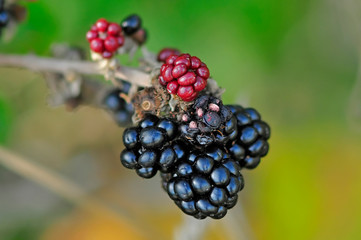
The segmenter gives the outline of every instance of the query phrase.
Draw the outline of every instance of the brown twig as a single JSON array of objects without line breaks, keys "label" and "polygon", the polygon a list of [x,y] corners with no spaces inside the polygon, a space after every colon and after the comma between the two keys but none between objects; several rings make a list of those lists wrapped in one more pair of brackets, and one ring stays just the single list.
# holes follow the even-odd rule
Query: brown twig
[{"label": "brown twig", "polygon": [[[99,68],[98,62],[83,61],[77,60],[67,60],[52,58],[40,57],[33,55],[10,55],[0,54],[0,66],[7,67],[16,67],[25,68],[36,71],[47,72],[55,72],[60,73],[75,72],[81,74],[95,74],[102,75],[104,74],[103,70]],[[147,73],[135,68],[123,66],[119,66],[115,72],[115,77],[123,79],[138,86],[146,87],[151,85],[150,75]]]}]

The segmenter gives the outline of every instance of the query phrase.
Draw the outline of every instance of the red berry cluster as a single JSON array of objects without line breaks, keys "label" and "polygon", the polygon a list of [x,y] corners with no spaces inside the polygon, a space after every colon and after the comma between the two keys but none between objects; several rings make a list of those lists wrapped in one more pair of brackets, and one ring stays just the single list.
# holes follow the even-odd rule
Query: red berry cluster
[{"label": "red berry cluster", "polygon": [[124,37],[122,33],[122,29],[120,25],[116,23],[111,23],[106,20],[102,18],[97,21],[91,28],[91,30],[87,32],[86,37],[90,44],[91,50],[102,55],[104,59],[105,58],[111,58],[116,51],[120,47],[124,44]]},{"label": "red berry cluster", "polygon": [[193,101],[197,97],[198,93],[206,87],[209,76],[210,75],[209,70],[206,65],[198,58],[194,56],[190,56],[189,54],[182,54],[180,55],[171,55],[167,57],[165,62],[162,66],[160,72],[159,81],[161,85],[166,86],[169,93],[178,95],[181,99],[187,102]]},{"label": "red berry cluster", "polygon": [[171,55],[180,55],[181,53],[178,49],[172,48],[164,48],[158,53],[157,60],[160,62],[165,62],[167,57],[169,57]]}]

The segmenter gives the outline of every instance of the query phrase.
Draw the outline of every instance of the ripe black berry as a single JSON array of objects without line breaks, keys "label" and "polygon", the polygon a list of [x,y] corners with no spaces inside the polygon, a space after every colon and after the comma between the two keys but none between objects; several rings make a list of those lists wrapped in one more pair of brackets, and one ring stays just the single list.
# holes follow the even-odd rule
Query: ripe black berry
[{"label": "ripe black berry", "polygon": [[127,151],[122,151],[120,158],[123,165],[124,166],[127,168],[131,169],[135,169],[136,168],[138,164],[137,161],[137,156],[134,152],[130,150],[131,151],[125,150]]},{"label": "ripe black berry", "polygon": [[165,172],[172,167],[176,160],[177,160],[177,156],[175,152],[171,146],[170,146],[166,148],[161,152],[161,154],[159,158],[159,164],[158,162],[161,171]]},{"label": "ripe black berry", "polygon": [[10,19],[10,15],[9,14],[6,10],[2,10],[1,12],[0,10],[0,29],[6,26],[8,23]]},{"label": "ripe black berry", "polygon": [[125,34],[127,35],[131,35],[136,32],[141,28],[141,23],[142,23],[141,19],[138,15],[134,14],[125,18],[121,23],[121,25]]},{"label": "ripe black berry", "polygon": [[155,176],[157,172],[157,169],[153,167],[149,167],[147,168],[142,168],[136,169],[136,172],[140,177],[145,178],[151,178]]},{"label": "ripe black berry", "polygon": [[146,148],[157,148],[163,145],[166,138],[166,133],[161,130],[163,129],[159,129],[151,127],[143,128],[140,134],[140,141],[142,145]]},{"label": "ripe black berry", "polygon": [[162,174],[162,185],[170,197],[183,212],[198,219],[202,219],[209,217],[216,219],[223,218],[226,214],[228,209],[232,208],[236,204],[238,192],[244,188],[244,181],[240,171],[240,167],[237,162],[229,158],[225,148],[213,145],[203,151],[195,150],[187,154],[181,162],[177,162],[174,170],[167,174]]},{"label": "ripe black berry", "polygon": [[261,120],[261,116],[255,109],[251,108],[245,108],[238,106],[229,105],[228,108],[233,114],[236,120],[236,123],[228,123],[231,125],[237,124],[237,135],[235,140],[227,144],[227,148],[232,157],[237,160],[241,167],[252,169],[258,166],[260,162],[260,158],[265,156],[268,152],[269,148],[268,140],[270,136],[270,128],[267,123]]},{"label": "ripe black berry", "polygon": [[113,115],[113,117],[119,126],[125,126],[131,124],[132,120],[133,119],[131,119],[134,113],[133,106],[132,104],[128,103],[122,98],[121,99],[120,94],[125,91],[118,89],[114,89],[107,94],[103,102],[104,103],[104,107]]},{"label": "ripe black berry", "polygon": [[175,167],[176,162],[184,158],[185,154],[185,145],[181,142],[177,140],[177,124],[172,120],[166,118],[160,119],[154,115],[148,115],[141,121],[140,121],[137,127],[127,128],[123,134],[123,142],[126,149],[123,150],[120,157],[122,164],[126,167],[132,169],[136,169],[137,174],[142,177],[147,178],[153,177],[159,169],[162,172],[166,173]]},{"label": "ripe black berry", "polygon": [[155,124],[159,121],[158,117],[157,117],[154,115],[149,115],[143,119],[139,124],[140,127],[143,128],[155,126]]},{"label": "ripe black berry", "polygon": [[165,130],[168,137],[170,138],[174,138],[176,133],[176,129],[175,125],[171,120],[167,119],[164,119],[160,120],[158,124],[156,125],[160,128]]}]

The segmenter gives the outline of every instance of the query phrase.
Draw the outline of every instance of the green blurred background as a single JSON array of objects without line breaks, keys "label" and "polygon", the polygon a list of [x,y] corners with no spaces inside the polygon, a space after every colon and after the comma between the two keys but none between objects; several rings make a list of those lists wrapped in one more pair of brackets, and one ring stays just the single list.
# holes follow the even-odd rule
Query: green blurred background
[{"label": "green blurred background", "polygon": [[[357,87],[359,60],[361,3],[356,1],[312,0],[172,1],[151,1],[49,0],[23,3],[30,10],[26,21],[19,26],[11,42],[0,41],[0,53],[34,53],[47,56],[51,43],[68,43],[84,47],[88,44],[84,37],[91,24],[101,17],[118,22],[129,14],[136,13],[140,15],[149,34],[147,48],[157,53],[163,46],[176,47],[199,57],[209,66],[211,74],[226,91],[222,99],[227,103],[237,103],[257,108],[272,128],[269,154],[255,171],[245,171],[246,188],[239,195],[254,239],[361,239],[361,117],[357,116],[361,108],[361,88]],[[103,111],[84,107],[71,114],[63,107],[54,109],[46,106],[47,89],[41,75],[24,70],[0,68],[0,143],[10,149],[65,176],[85,190],[115,208],[126,209],[127,214],[120,214],[116,217],[92,215],[54,193],[1,166],[0,173],[0,240],[41,239],[135,239],[131,231],[127,237],[122,219],[134,219],[136,231],[150,231],[149,239],[161,239],[155,233],[162,234],[169,240],[174,229],[181,221],[181,213],[159,188],[159,179],[143,181],[132,172],[123,169],[117,157],[122,148],[121,141],[122,132]],[[225,229],[209,234],[208,239],[232,239],[232,234],[221,236]]]}]

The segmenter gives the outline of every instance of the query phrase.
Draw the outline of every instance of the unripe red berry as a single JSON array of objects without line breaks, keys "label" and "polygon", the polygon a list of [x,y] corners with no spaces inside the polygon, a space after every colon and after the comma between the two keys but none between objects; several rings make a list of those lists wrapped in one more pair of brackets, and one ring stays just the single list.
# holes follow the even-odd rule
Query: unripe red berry
[{"label": "unripe red berry", "polygon": [[115,52],[118,48],[118,41],[116,37],[112,36],[108,36],[104,41],[104,46],[107,51],[111,52]]},{"label": "unripe red berry", "polygon": [[187,72],[187,73],[180,77],[178,80],[179,85],[185,86],[194,84],[196,81],[196,74],[193,72]]},{"label": "unripe red berry", "polygon": [[188,54],[183,54],[181,55],[175,59],[174,64],[175,65],[181,64],[185,64],[188,67],[190,67],[191,63],[190,59],[190,55]]},{"label": "unripe red berry", "polygon": [[165,64],[173,65],[175,60],[177,59],[178,55],[171,55],[167,57],[165,62],[167,63]]},{"label": "unripe red berry", "polygon": [[172,75],[173,66],[171,65],[167,65],[164,71],[163,76],[164,80],[167,82],[168,82],[174,79]]},{"label": "unripe red berry", "polygon": [[206,79],[208,79],[210,74],[209,75],[209,70],[206,66],[202,66],[204,67],[201,67],[196,70],[197,74],[198,75],[203,78]]},{"label": "unripe red berry", "polygon": [[193,92],[193,94],[188,97],[184,98],[183,97],[183,101],[189,102],[194,100],[194,98],[195,100],[198,95],[198,92]]},{"label": "unripe red berry", "polygon": [[180,51],[178,49],[172,48],[164,48],[158,53],[157,60],[161,62],[165,62],[167,58],[171,55],[180,55]]},{"label": "unripe red berry", "polygon": [[108,22],[104,19],[102,18],[98,20],[95,25],[96,25],[96,26],[98,30],[98,31],[102,32],[106,32],[108,27]]},{"label": "unripe red berry", "polygon": [[181,64],[177,65],[173,68],[172,73],[172,74],[174,78],[178,78],[184,75],[187,71],[188,70],[186,65],[184,64]]},{"label": "unripe red berry", "polygon": [[194,91],[194,90],[193,86],[179,86],[177,93],[177,95],[183,99],[187,99],[191,97],[193,95]]},{"label": "unripe red berry", "polygon": [[124,37],[122,34],[122,29],[119,24],[114,23],[110,23],[106,20],[102,18],[97,21],[91,28],[91,30],[87,32],[86,37],[90,43],[90,47],[92,51],[99,53],[105,58],[111,58],[116,51],[119,47],[124,45]]},{"label": "unripe red berry", "polygon": [[191,67],[192,69],[196,69],[199,68],[202,62],[201,61],[198,57],[192,56],[191,59]]},{"label": "unripe red berry", "polygon": [[172,80],[174,81],[169,82],[167,86],[167,88],[168,92],[172,94],[176,94],[179,86],[176,80]]},{"label": "unripe red berry", "polygon": [[114,23],[110,23],[107,29],[107,33],[110,35],[115,36],[115,37],[119,35],[119,34],[122,30],[119,24]]},{"label": "unripe red berry", "polygon": [[198,76],[196,77],[196,81],[193,86],[194,86],[195,91],[197,91],[198,92],[203,90],[206,86],[207,85],[207,81],[202,78]]},{"label": "unripe red berry", "polygon": [[168,92],[172,94],[176,94],[184,101],[193,101],[197,97],[198,93],[204,89],[207,84],[207,80],[209,76],[209,71],[206,65],[198,58],[194,56],[193,57],[188,54],[183,54],[179,55],[172,55],[168,56],[165,60],[165,64],[162,65],[160,71],[160,76],[163,78],[159,78],[160,84],[164,86],[164,82],[168,82],[167,87]]},{"label": "unripe red berry", "polygon": [[100,39],[100,38],[97,38],[93,39],[90,43],[90,48],[95,52],[99,53],[103,52],[104,48],[103,40]]},{"label": "unripe red berry", "polygon": [[161,73],[161,75],[163,75],[165,70],[166,69],[168,65],[167,64],[163,64],[161,67],[160,71]]},{"label": "unripe red berry", "polygon": [[164,78],[160,75],[158,78],[159,81],[162,86],[167,86],[168,83],[164,80]]},{"label": "unripe red berry", "polygon": [[93,30],[89,31],[88,31],[86,35],[86,37],[89,42],[98,37],[98,33],[95,31],[91,31]]}]

